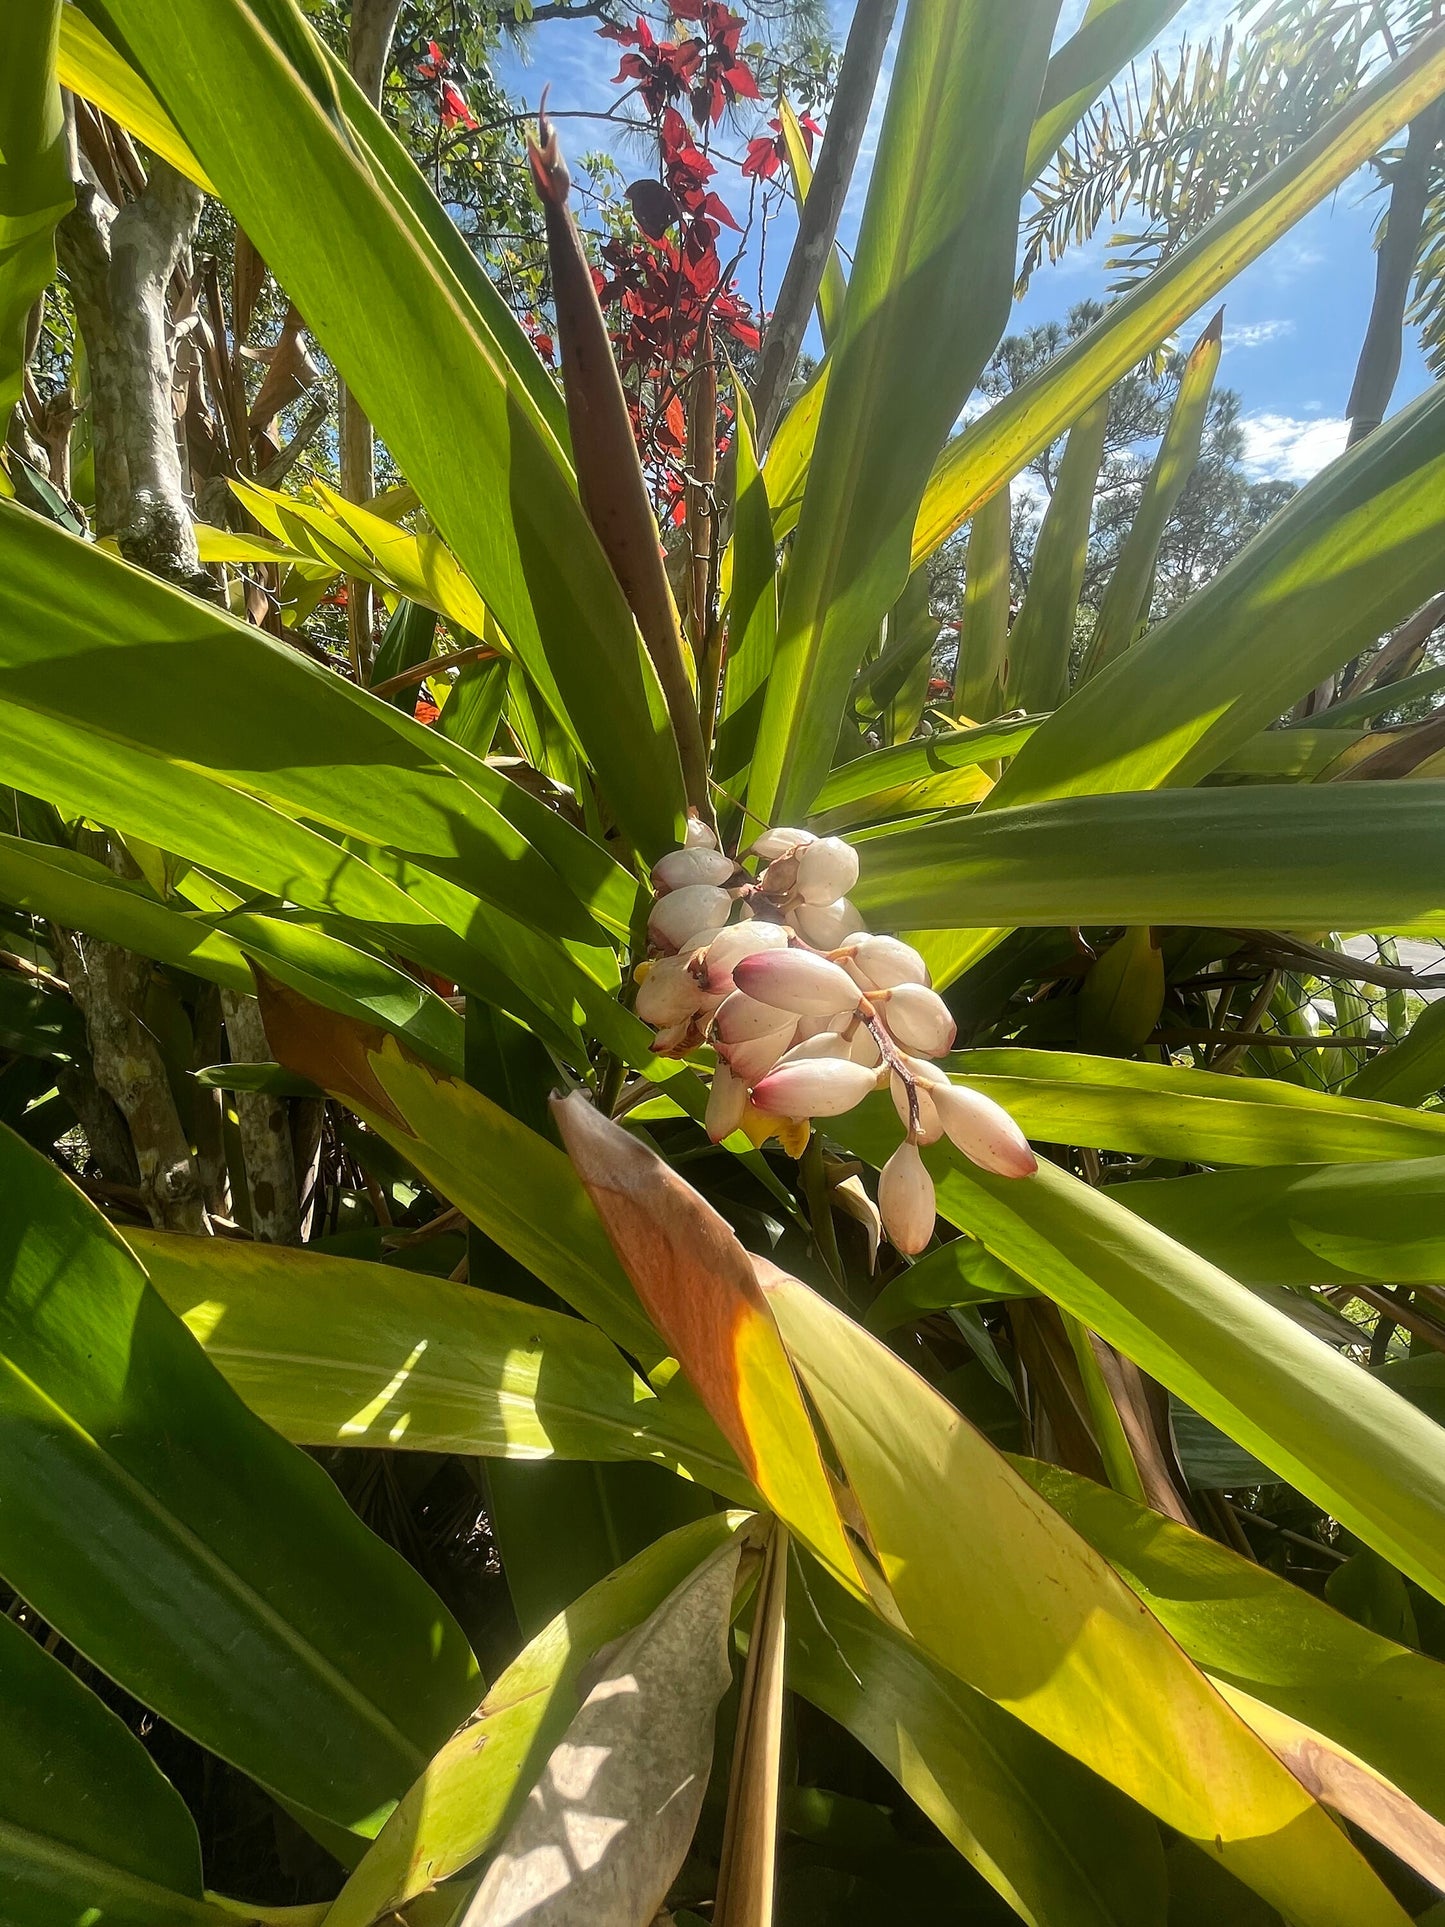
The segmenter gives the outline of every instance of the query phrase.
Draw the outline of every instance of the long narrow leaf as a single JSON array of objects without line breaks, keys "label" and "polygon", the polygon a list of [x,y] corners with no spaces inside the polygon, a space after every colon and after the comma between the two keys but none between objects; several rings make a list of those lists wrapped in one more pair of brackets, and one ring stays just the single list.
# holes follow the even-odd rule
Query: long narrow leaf
[{"label": "long narrow leaf", "polygon": [[1148,615],[1147,601],[1160,539],[1196,463],[1222,349],[1223,312],[1222,308],[1199,338],[1184,364],[1173,408],[1136,509],[1132,525],[1117,558],[1098,611],[1083,672],[1090,675],[1132,644],[1137,625]]},{"label": "long narrow leaf", "polygon": [[1314,479],[1215,580],[1076,694],[1019,755],[990,800],[990,808],[1060,795],[1183,785],[1196,781],[1358,651],[1371,643],[1440,585],[1440,548],[1445,539],[1445,400],[1430,390]]},{"label": "long narrow leaf", "polygon": [[930,464],[1007,321],[1016,217],[1028,134],[1057,7],[1053,0],[1026,0],[1006,15],[975,0],[910,0],[782,605],[774,673],[769,683],[750,785],[750,807],[764,820],[798,815],[810,805],[829,768],[850,684],[868,644],[908,579],[911,528]]},{"label": "long narrow leaf", "polygon": [[979,504],[1067,428],[1081,410],[1154,349],[1247,265],[1366,162],[1445,87],[1445,27],[1424,35],[1280,165],[1231,203],[1171,260],[1109,308],[1101,320],[1060,356],[951,441],[935,469],[922,504],[913,540],[914,562],[921,561],[969,519]]},{"label": "long narrow leaf", "polygon": [[[419,220],[417,203],[427,193],[392,137],[331,62],[291,0],[218,0],[198,19],[183,0],[108,0],[105,9],[236,215],[298,305],[410,478],[484,600],[594,765],[623,827],[650,856],[673,843],[681,805],[681,778],[663,699],[617,583],[584,516],[565,453],[533,390],[540,369],[523,379],[524,359],[456,273],[431,221]],[[352,297],[351,262],[370,261],[372,298],[360,305]],[[438,432],[437,395],[445,395],[445,432]],[[411,185],[404,195],[391,183],[405,172]],[[284,151],[288,167],[279,174],[271,159]]]},{"label": "long narrow leaf", "polygon": [[[858,840],[863,873],[853,899],[874,927],[932,929],[1033,925],[1167,925],[1445,934],[1445,889],[1438,881],[1445,858],[1445,815],[1440,784],[1414,782],[1084,795],[870,833]],[[1068,705],[1105,686],[1102,677]]]}]

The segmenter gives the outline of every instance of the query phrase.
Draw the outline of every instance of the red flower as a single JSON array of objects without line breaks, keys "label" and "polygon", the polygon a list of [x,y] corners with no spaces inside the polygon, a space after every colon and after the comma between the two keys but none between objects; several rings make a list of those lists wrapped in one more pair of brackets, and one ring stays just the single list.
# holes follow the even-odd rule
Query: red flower
[{"label": "red flower", "polygon": [[419,62],[419,71],[429,78],[438,78],[449,70],[450,63],[437,42],[430,38],[426,43],[427,49],[425,57]]},{"label": "red flower", "polygon": [[439,113],[443,128],[450,130],[460,126],[469,131],[477,131],[479,124],[463,96],[454,84],[449,81],[442,81],[439,92]]},{"label": "red flower", "polygon": [[632,30],[609,26],[599,30],[602,36],[637,50],[623,55],[614,84],[631,78],[639,82],[639,92],[650,114],[657,115],[673,100],[685,94],[701,59],[702,50],[698,42],[690,39],[679,44],[669,41],[657,42],[646,20],[639,16]]},{"label": "red flower", "polygon": [[439,706],[423,693],[418,695],[414,710],[414,719],[427,727],[436,722],[440,714]]},{"label": "red flower", "polygon": [[[740,171],[746,176],[765,179],[772,178],[787,158],[787,145],[782,132],[782,121],[775,118],[768,123],[774,137],[758,136],[748,142],[746,157]],[[811,114],[805,113],[798,119],[807,153],[811,159],[815,138],[823,132]]]}]

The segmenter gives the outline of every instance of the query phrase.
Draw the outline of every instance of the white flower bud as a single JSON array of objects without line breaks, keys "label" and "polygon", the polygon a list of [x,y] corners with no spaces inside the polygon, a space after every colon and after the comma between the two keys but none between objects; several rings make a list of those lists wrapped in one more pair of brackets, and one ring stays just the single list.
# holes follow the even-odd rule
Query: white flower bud
[{"label": "white flower bud", "polygon": [[[924,1079],[914,1078],[918,1122],[916,1132],[916,1141],[925,1144],[936,1142],[943,1134],[943,1124]],[[896,1111],[906,1131],[914,1135],[913,1117],[910,1108],[908,1086],[896,1071],[890,1075],[890,1090]]]},{"label": "white flower bud", "polygon": [[797,1062],[831,1058],[853,1061],[849,1040],[836,1030],[823,1030],[802,1039],[791,1046],[779,1061],[779,1067]]},{"label": "white flower bud", "polygon": [[715,994],[725,994],[734,988],[733,968],[742,958],[766,951],[787,949],[789,940],[788,926],[755,920],[726,927],[713,938],[706,952],[704,982],[708,990]]},{"label": "white flower bud", "polygon": [[1019,1178],[1032,1176],[1038,1167],[1036,1157],[1019,1127],[1004,1109],[981,1093],[943,1080],[931,1088],[930,1095],[945,1132],[960,1151],[981,1168],[1006,1177]]},{"label": "white flower bud", "polygon": [[913,1256],[925,1249],[933,1234],[936,1217],[936,1203],[934,1185],[915,1144],[906,1141],[892,1155],[881,1170],[878,1186],[878,1205],[884,1228],[896,1249],[904,1255]]},{"label": "white flower bud", "polygon": [[748,1101],[748,1086],[731,1071],[726,1063],[720,1063],[714,1072],[705,1115],[705,1127],[711,1142],[720,1143],[740,1126]]},{"label": "white flower bud", "polygon": [[883,990],[907,983],[928,986],[930,979],[926,964],[917,951],[894,937],[871,934],[861,930],[855,930],[832,947],[852,953],[839,959],[867,991]]},{"label": "white flower bud", "polygon": [[685,828],[684,847],[689,849],[698,848],[716,850],[718,846],[717,837],[711,828],[695,813],[690,812]]},{"label": "white flower bud", "polygon": [[801,1018],[797,1020],[796,1037],[800,1042],[820,1034],[844,1032],[853,1021],[853,1014],[850,1010],[819,1016]]},{"label": "white flower bud", "polygon": [[751,846],[750,853],[767,863],[777,858],[789,856],[801,846],[815,841],[812,833],[802,829],[780,827],[764,832]]},{"label": "white flower bud", "polygon": [[725,924],[732,908],[732,901],[727,892],[713,885],[693,884],[670,892],[655,903],[649,917],[648,930],[651,941],[660,948],[678,951],[690,938]]},{"label": "white flower bud", "polygon": [[830,961],[806,950],[792,949],[752,955],[740,961],[734,968],[734,981],[752,997],[801,1016],[817,1016],[845,1010],[852,1013],[857,1007],[861,991],[845,971]]},{"label": "white flower bud", "polygon": [[807,943],[820,950],[835,950],[843,940],[844,934],[856,930],[859,915],[849,899],[842,898],[835,902],[823,904],[802,903],[790,912],[799,933]]},{"label": "white flower bud", "polygon": [[824,837],[809,843],[797,855],[797,889],[805,902],[816,904],[831,903],[845,896],[858,880],[859,861],[855,850],[840,838]]},{"label": "white flower bud", "polygon": [[690,1019],[704,1006],[705,994],[689,971],[683,957],[665,957],[652,964],[638,989],[635,1011],[643,1021],[656,1027],[665,1027]]},{"label": "white flower bud", "polygon": [[947,1006],[935,992],[920,984],[904,983],[878,995],[875,1001],[889,1032],[905,1050],[932,1057],[944,1054],[952,1047],[956,1034],[955,1021]]},{"label": "white flower bud", "polygon": [[840,1115],[854,1108],[875,1087],[875,1074],[863,1067],[834,1057],[776,1068],[756,1083],[753,1095],[759,1110],[797,1122],[816,1117]]},{"label": "white flower bud", "polygon": [[759,1037],[783,1032],[791,1040],[796,1024],[790,1014],[752,998],[741,991],[735,991],[724,999],[718,1007],[713,1022],[713,1035],[724,1044],[747,1042]]},{"label": "white flower bud", "polygon": [[759,1003],[740,992],[733,992],[718,1008],[713,1021],[713,1039],[719,1055],[745,1085],[751,1085],[768,1072],[793,1042],[795,1026],[788,1014]]},{"label": "white flower bud", "polygon": [[872,1033],[864,1023],[855,1021],[851,1027],[851,1035],[849,1039],[849,1055],[853,1061],[876,1071],[882,1060],[879,1047]]},{"label": "white flower bud", "polygon": [[699,884],[723,885],[733,876],[735,867],[732,860],[719,851],[702,846],[673,850],[659,860],[652,870],[652,883],[655,891],[661,893]]}]

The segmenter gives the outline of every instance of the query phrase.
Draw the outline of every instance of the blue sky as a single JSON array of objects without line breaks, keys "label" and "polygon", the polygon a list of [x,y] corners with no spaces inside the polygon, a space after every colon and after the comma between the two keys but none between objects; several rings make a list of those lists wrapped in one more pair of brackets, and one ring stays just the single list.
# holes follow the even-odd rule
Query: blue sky
[{"label": "blue sky", "polygon": [[[1305,481],[1344,446],[1343,410],[1369,307],[1373,278],[1371,235],[1380,202],[1367,172],[1348,183],[1226,289],[1225,357],[1220,379],[1242,395],[1247,461],[1252,473]],[[618,48],[576,23],[542,23],[532,30],[527,64],[509,52],[499,63],[498,77],[508,89],[534,101],[543,83],[550,83],[554,108],[600,109],[611,103]],[[1039,269],[1011,324],[1017,328],[1063,315],[1075,300],[1106,293],[1103,241]],[[1218,30],[1232,12],[1233,0],[1189,0],[1162,40],[1165,47]],[[885,69],[839,236],[846,248],[856,237],[887,76]],[[763,267],[766,299],[775,295],[791,234],[786,216],[770,230]],[[1411,337],[1392,405],[1397,406],[1428,384],[1428,371]],[[563,133],[572,149],[599,144],[596,126],[578,123]],[[1085,0],[1065,0],[1060,31],[1069,32],[1084,9]],[[851,0],[830,0],[840,40],[852,13]],[[745,289],[756,292],[759,262],[755,254],[739,275]],[[1206,312],[1179,331],[1186,345],[1207,318]],[[641,162],[618,154],[628,174],[644,171]],[[722,184],[738,207],[735,181]]]}]

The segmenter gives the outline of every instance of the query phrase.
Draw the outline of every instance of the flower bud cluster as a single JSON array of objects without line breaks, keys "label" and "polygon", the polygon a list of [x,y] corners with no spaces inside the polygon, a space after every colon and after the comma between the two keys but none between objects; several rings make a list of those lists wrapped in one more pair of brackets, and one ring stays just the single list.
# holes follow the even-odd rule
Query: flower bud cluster
[{"label": "flower bud cluster", "polygon": [[636,1013],[655,1028],[658,1054],[680,1054],[709,1044],[718,1055],[705,1122],[714,1143],[742,1128],[759,1143],[775,1133],[800,1150],[813,1119],[847,1113],[875,1089],[888,1087],[907,1136],[879,1174],[878,1209],[890,1240],[905,1255],[922,1251],[932,1236],[936,1213],[934,1187],[918,1148],[946,1136],[977,1165],[1001,1175],[1023,1177],[1038,1168],[1026,1140],[1007,1113],[985,1096],[952,1083],[933,1061],[951,1049],[956,1027],[918,952],[894,937],[869,933],[847,895],[858,877],[858,858],[849,844],[796,829],[769,829],[748,852],[761,866],[756,878],[720,850],[710,828],[693,818],[684,847],[663,857],[653,869],[654,901],[647,926],[652,959],[640,973]]}]

